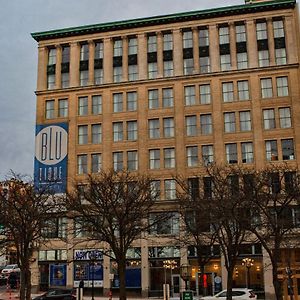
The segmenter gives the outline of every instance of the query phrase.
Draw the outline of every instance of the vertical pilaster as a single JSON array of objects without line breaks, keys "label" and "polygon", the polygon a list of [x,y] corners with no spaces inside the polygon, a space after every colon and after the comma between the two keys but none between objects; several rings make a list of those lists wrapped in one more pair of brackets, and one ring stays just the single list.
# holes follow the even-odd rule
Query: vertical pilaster
[{"label": "vertical pilaster", "polygon": [[267,23],[268,41],[269,52],[270,64],[271,66],[276,64],[275,57],[275,48],[274,39],[273,26],[273,22],[271,18],[269,18],[267,19]]},{"label": "vertical pilaster", "polygon": [[80,46],[78,42],[73,42],[71,43],[70,44],[70,87],[75,87],[79,85],[79,70],[80,52]]},{"label": "vertical pilaster", "polygon": [[174,45],[174,49],[173,53],[174,57],[174,75],[177,76],[183,75],[183,52],[182,37],[182,33],[180,29],[177,29],[173,31]]},{"label": "vertical pilaster", "polygon": [[193,50],[194,68],[194,74],[199,74],[200,70],[199,53],[199,40],[198,29],[197,27],[193,27],[192,29],[193,37]]},{"label": "vertical pilaster", "polygon": [[56,89],[62,88],[61,87],[61,71],[62,53],[62,49],[61,45],[56,45],[56,61],[55,78],[55,85]]},{"label": "vertical pilaster", "polygon": [[143,33],[137,36],[138,42],[138,67],[139,79],[146,79],[147,77],[147,35]]},{"label": "vertical pilaster", "polygon": [[37,89],[38,91],[47,89],[47,65],[48,51],[47,47],[39,47],[38,50],[38,61],[37,80]]},{"label": "vertical pilaster", "polygon": [[218,29],[217,25],[209,25],[209,31],[210,51],[211,72],[216,72],[220,71],[220,64],[219,45],[219,40]]},{"label": "vertical pilaster", "polygon": [[258,58],[257,45],[256,30],[256,26],[254,21],[253,20],[249,20],[246,22],[247,42],[247,46],[248,60],[249,60],[248,64],[249,68],[254,68],[258,67]]},{"label": "vertical pilaster", "polygon": [[285,30],[286,42],[287,60],[289,64],[297,63],[298,59],[297,46],[297,40],[295,34],[297,31],[298,30],[294,23],[292,16],[287,16],[285,19]]},{"label": "vertical pilaster", "polygon": [[104,44],[104,53],[103,66],[104,78],[103,82],[106,83],[110,83],[112,82],[113,68],[113,49],[112,42],[113,42],[111,38],[105,38],[103,42]]},{"label": "vertical pilaster", "polygon": [[88,85],[93,85],[94,83],[94,64],[95,50],[95,46],[94,41],[90,40],[89,42],[88,40],[89,48],[89,67],[88,65],[89,70],[89,74]]},{"label": "vertical pilaster", "polygon": [[156,34],[157,38],[157,61],[158,73],[157,77],[159,78],[163,77],[163,37],[161,32],[157,32]]},{"label": "vertical pilaster", "polygon": [[123,49],[122,56],[122,80],[124,81],[128,81],[128,39],[125,35],[123,38],[122,36],[122,51]]},{"label": "vertical pilaster", "polygon": [[232,70],[236,70],[237,68],[237,57],[236,44],[236,40],[235,27],[234,23],[230,22],[229,25],[229,34],[230,46],[231,62]]}]

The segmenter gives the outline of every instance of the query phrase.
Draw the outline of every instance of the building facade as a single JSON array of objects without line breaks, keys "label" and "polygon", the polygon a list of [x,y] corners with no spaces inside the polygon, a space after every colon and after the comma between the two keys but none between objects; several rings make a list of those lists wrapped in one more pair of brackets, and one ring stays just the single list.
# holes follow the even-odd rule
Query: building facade
[{"label": "building facade", "polygon": [[[127,170],[151,175],[154,179],[153,186],[161,193],[158,202],[162,210],[174,211],[173,216],[165,226],[153,230],[146,238],[136,242],[128,254],[127,287],[133,293],[152,296],[160,294],[166,277],[175,296],[182,285],[178,267],[185,262],[193,266],[191,288],[199,294],[199,274],[195,250],[179,247],[174,236],[180,234],[179,215],[176,211],[176,185],[173,175],[180,174],[186,177],[203,172],[203,163],[215,161],[219,163],[240,164],[262,168],[271,161],[285,162],[289,165],[298,167],[300,159],[299,27],[297,6],[294,0],[260,1],[251,0],[242,5],[139,19],[33,33],[33,37],[38,43],[38,67],[37,90],[35,179],[41,184],[55,178],[57,193],[63,193],[75,183],[83,184],[88,173],[96,173],[103,169]],[[96,288],[102,293],[118,286],[115,262],[101,255],[101,245],[84,244],[84,236],[68,237],[63,241],[68,226],[77,226],[62,218],[55,221],[56,230],[47,233],[49,244],[40,250],[33,265],[33,285],[40,289],[58,285],[77,286],[82,278],[87,286],[91,286],[91,273]],[[273,293],[270,269],[268,259],[260,245],[245,245],[241,258],[249,257],[255,260],[249,274],[240,262],[235,271],[235,286],[244,286],[250,275],[251,287],[265,292],[267,297]],[[212,250],[215,256],[206,267],[208,289],[212,292],[226,286],[226,274],[218,247]],[[291,261],[295,296],[300,295],[300,249],[294,249],[287,255],[283,255],[281,277],[286,298],[287,292],[285,269],[287,256]],[[169,258],[177,263],[174,269],[164,269],[163,262]],[[300,225],[300,210],[295,210],[292,216],[296,226]],[[91,263],[91,253],[96,254],[96,262]]]}]

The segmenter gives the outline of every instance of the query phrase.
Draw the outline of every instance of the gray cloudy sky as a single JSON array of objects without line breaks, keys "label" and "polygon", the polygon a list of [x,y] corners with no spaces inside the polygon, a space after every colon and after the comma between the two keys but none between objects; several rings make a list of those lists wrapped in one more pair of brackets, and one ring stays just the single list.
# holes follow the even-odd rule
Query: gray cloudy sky
[{"label": "gray cloudy sky", "polygon": [[37,60],[37,43],[31,38],[30,33],[40,31],[120,20],[187,11],[239,4],[243,4],[245,0],[212,0],[208,1],[198,0],[66,0],[1,0],[0,23],[0,100],[1,104],[0,109],[0,180],[4,178],[10,169],[18,173],[32,175],[33,171],[35,119],[35,99]]}]

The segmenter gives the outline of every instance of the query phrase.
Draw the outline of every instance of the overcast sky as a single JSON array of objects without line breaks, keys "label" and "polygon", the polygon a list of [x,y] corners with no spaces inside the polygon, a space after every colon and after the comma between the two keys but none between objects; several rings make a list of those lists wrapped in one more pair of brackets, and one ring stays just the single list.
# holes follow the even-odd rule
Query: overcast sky
[{"label": "overcast sky", "polygon": [[0,181],[12,170],[18,173],[32,175],[33,171],[35,122],[35,98],[37,62],[37,43],[31,37],[30,32],[44,31],[61,28],[143,17],[217,7],[244,3],[244,0],[212,0],[208,1],[200,0],[6,0],[2,0],[0,15],[0,100],[1,104],[0,111]]}]

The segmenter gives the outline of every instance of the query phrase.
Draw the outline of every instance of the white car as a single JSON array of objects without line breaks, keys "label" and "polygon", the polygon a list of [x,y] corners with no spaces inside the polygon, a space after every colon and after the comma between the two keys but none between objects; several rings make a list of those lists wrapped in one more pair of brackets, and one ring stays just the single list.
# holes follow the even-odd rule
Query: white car
[{"label": "white car", "polygon": [[20,269],[17,264],[10,264],[12,265],[8,265],[3,269],[2,269],[1,273],[1,277],[3,277],[7,278],[11,272],[20,272]]},{"label": "white car", "polygon": [[[246,288],[233,288],[232,291],[232,299],[235,300],[255,300],[257,299],[257,295],[253,292],[253,290]],[[220,292],[213,296],[209,296],[201,297],[200,300],[225,300],[227,295],[227,290],[224,290]]]}]

